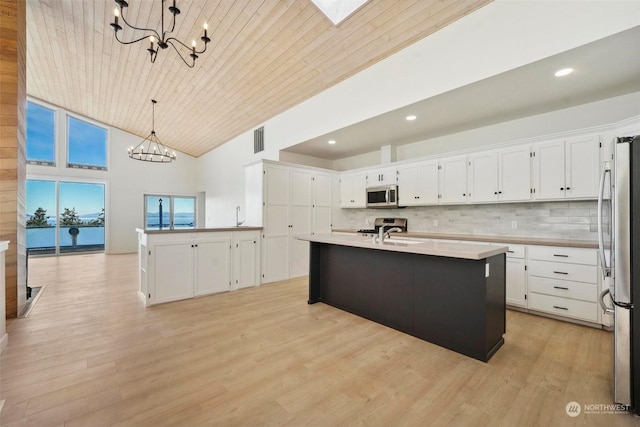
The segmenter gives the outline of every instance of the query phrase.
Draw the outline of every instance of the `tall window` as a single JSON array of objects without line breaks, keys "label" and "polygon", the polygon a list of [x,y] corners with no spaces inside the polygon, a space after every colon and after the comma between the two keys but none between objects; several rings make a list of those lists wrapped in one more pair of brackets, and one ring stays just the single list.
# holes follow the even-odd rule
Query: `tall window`
[{"label": "tall window", "polygon": [[81,120],[68,116],[67,121],[67,133],[68,137],[67,152],[67,167],[106,170],[107,168],[107,130],[103,128]]},{"label": "tall window", "polygon": [[28,163],[35,164],[53,166],[55,165],[55,112],[52,110],[31,102],[27,102],[26,115],[27,115],[26,134],[26,155]]},{"label": "tall window", "polygon": [[195,220],[196,198],[192,197],[171,196],[167,195],[163,196],[159,195],[145,195],[145,228],[149,230],[170,229],[184,229],[195,228],[196,225]]},{"label": "tall window", "polygon": [[105,188],[104,184],[93,183],[49,181],[28,179],[26,185],[26,202],[27,206],[26,233],[26,247],[32,252],[52,254],[59,253],[98,251],[104,250],[105,236],[105,211],[104,206]]}]

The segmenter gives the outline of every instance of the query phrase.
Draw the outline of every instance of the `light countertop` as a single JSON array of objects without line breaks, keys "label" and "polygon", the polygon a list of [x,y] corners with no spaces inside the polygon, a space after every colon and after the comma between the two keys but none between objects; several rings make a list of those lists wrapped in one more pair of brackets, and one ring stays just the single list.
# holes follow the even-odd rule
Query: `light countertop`
[{"label": "light countertop", "polygon": [[502,246],[446,242],[436,240],[428,241],[412,241],[409,239],[394,236],[390,239],[385,239],[385,244],[373,243],[372,238],[359,235],[319,234],[315,235],[298,236],[296,239],[306,241],[380,250],[428,255],[476,260],[479,260],[503,253],[508,250],[508,246]]},{"label": "light countertop", "polygon": [[[408,232],[401,235],[407,237],[450,240],[461,240],[496,243],[551,246],[598,249],[598,241],[539,238],[516,236],[489,236],[479,235],[457,234],[423,233],[425,232]],[[333,229],[334,232],[351,233],[357,233],[357,230],[349,229]]]},{"label": "light countertop", "polygon": [[224,227],[202,228],[187,229],[147,230],[136,228],[136,232],[140,233],[149,234],[170,234],[187,233],[210,232],[220,232],[239,231],[243,231],[262,230],[262,227],[243,226],[239,226],[235,227],[234,226],[230,227]]}]

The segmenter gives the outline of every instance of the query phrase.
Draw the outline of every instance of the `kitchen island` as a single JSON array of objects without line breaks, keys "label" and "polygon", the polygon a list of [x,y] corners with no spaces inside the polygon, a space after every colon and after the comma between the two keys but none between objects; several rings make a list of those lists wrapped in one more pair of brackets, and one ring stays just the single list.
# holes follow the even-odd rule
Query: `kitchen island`
[{"label": "kitchen island", "polygon": [[508,247],[432,241],[425,242],[397,239],[387,240],[382,245],[362,236],[328,234],[298,237],[310,242],[309,305],[322,302],[479,360],[487,362],[504,343],[505,323],[505,253]]},{"label": "kitchen island", "polygon": [[147,306],[260,285],[260,235],[261,227],[233,227],[162,230],[150,230],[136,229],[138,236],[139,274],[139,295]]}]

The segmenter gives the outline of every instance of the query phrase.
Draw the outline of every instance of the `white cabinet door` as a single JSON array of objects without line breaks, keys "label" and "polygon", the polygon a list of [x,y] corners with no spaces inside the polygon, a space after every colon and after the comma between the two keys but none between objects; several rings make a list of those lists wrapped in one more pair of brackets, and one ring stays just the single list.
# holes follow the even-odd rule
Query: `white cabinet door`
[{"label": "white cabinet door", "polygon": [[369,186],[388,185],[397,183],[397,171],[396,167],[388,167],[386,168],[382,168],[371,170],[366,173],[367,179],[366,185]]},{"label": "white cabinet door", "polygon": [[313,178],[313,194],[312,217],[312,234],[325,234],[331,232],[331,217],[332,195],[332,178],[330,174],[314,173]]},{"label": "white cabinet door", "polygon": [[265,236],[263,239],[262,250],[263,257],[262,268],[263,283],[267,283],[277,281],[289,279],[289,253],[288,248],[289,236],[287,234],[280,236],[273,236],[269,237]]},{"label": "white cabinet door", "polygon": [[234,232],[232,256],[233,272],[233,278],[232,287],[235,289],[257,286],[259,282],[257,271],[259,264],[259,253],[258,249],[259,233],[243,232],[238,233]]},{"label": "white cabinet door", "polygon": [[439,187],[438,186],[438,176],[439,174],[437,161],[432,161],[430,162],[422,162],[418,164],[417,171],[417,194],[420,205],[437,204],[438,200]]},{"label": "white cabinet door", "polygon": [[534,158],[533,156],[534,174],[534,199],[561,199],[565,197],[565,158],[564,141],[553,141],[544,143],[533,145]]},{"label": "white cabinet door", "polygon": [[230,291],[231,247],[230,235],[224,238],[201,240],[196,240],[194,250],[195,258],[194,267],[195,273],[195,295],[197,296],[226,291]]},{"label": "white cabinet door", "polygon": [[290,168],[281,166],[271,165],[266,165],[265,167],[264,200],[267,205],[288,205],[289,201],[289,180]]},{"label": "white cabinet door", "polygon": [[440,203],[465,203],[467,200],[467,163],[466,156],[458,156],[440,160],[440,173],[439,177],[440,189]]},{"label": "white cabinet door", "polygon": [[502,149],[498,151],[498,159],[499,181],[498,193],[500,201],[522,201],[531,199],[531,151],[529,146]]},{"label": "white cabinet door", "polygon": [[308,242],[295,239],[296,236],[312,234],[312,205],[313,187],[312,172],[305,170],[298,170],[292,169],[290,180],[291,195],[289,209],[289,218],[290,226],[288,243],[290,264],[289,269],[289,277],[298,277],[308,274],[308,270],[309,246]]},{"label": "white cabinet door", "polygon": [[341,207],[346,208],[362,208],[366,207],[366,188],[367,184],[366,173],[362,172],[357,172],[353,173],[341,174],[340,190],[341,188]]},{"label": "white cabinet door", "polygon": [[526,281],[525,260],[523,259],[512,258],[506,257],[506,303],[513,306],[526,307]]},{"label": "white cabinet door", "polygon": [[468,156],[469,168],[469,196],[468,200],[471,202],[492,202],[498,200],[498,155],[496,151],[488,151],[486,152],[475,153]]},{"label": "white cabinet door", "polygon": [[420,205],[418,190],[418,164],[413,164],[409,165],[398,166],[398,200],[400,206],[415,206]]},{"label": "white cabinet door", "polygon": [[154,276],[153,287],[150,291],[151,294],[150,301],[154,304],[189,298],[194,297],[194,279],[193,258],[195,249],[193,243],[184,241],[175,241],[177,242],[157,243],[150,248],[153,261],[152,269]]},{"label": "white cabinet door", "polygon": [[599,187],[600,161],[600,143],[598,135],[594,136],[589,136],[565,141],[566,189],[566,198],[597,198]]}]

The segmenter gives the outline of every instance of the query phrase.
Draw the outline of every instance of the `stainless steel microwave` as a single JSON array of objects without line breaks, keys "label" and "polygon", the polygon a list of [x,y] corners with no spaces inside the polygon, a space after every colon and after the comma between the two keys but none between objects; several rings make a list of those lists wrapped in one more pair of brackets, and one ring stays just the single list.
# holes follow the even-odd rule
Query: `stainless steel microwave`
[{"label": "stainless steel microwave", "polygon": [[398,186],[394,184],[395,185],[389,185],[370,187],[367,188],[366,193],[367,201],[366,206],[369,208],[394,208],[398,207]]}]

